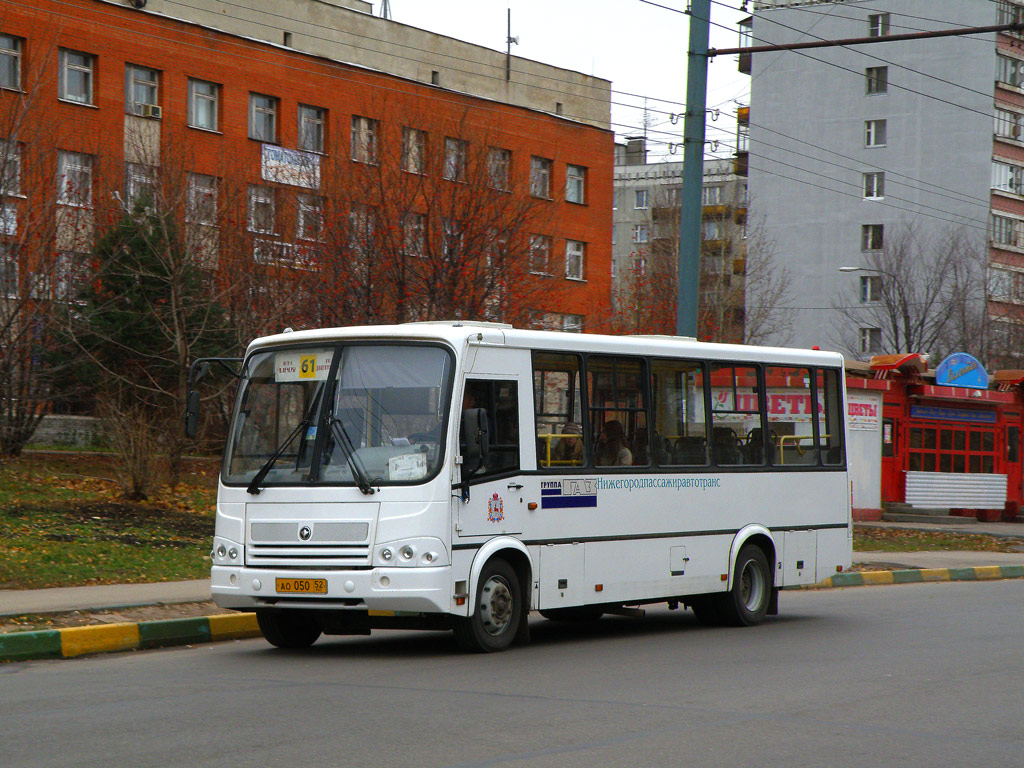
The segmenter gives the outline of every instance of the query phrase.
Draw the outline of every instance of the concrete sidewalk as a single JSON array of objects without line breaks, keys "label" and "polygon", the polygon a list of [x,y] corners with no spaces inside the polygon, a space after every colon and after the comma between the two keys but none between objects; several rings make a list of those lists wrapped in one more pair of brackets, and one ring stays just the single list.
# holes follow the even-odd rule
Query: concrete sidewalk
[{"label": "concrete sidewalk", "polygon": [[95,609],[110,609],[150,605],[210,601],[210,580],[196,580],[192,581],[135,584],[104,585],[30,590],[0,590],[0,616],[12,616]]}]

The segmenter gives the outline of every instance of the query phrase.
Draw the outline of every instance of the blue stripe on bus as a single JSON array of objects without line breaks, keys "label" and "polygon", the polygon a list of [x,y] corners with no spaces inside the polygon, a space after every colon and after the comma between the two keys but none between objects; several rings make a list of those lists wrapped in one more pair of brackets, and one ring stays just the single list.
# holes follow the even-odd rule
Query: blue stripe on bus
[{"label": "blue stripe on bus", "polygon": [[542,508],[570,508],[593,507],[597,506],[597,495],[587,496],[579,495],[581,496],[551,496],[542,498],[541,504]]}]

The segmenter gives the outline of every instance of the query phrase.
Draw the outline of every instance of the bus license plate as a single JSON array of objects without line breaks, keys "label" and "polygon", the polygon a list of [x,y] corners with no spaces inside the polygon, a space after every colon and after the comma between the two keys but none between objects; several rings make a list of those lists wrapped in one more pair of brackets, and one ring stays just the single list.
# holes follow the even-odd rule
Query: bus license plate
[{"label": "bus license plate", "polygon": [[276,580],[276,592],[281,593],[318,594],[327,594],[327,579],[278,578]]}]

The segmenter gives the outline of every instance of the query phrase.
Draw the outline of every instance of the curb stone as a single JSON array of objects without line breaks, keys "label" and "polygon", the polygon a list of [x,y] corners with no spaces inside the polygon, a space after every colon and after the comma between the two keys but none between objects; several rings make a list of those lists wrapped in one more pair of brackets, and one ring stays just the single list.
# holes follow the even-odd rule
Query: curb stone
[{"label": "curb stone", "polygon": [[838,574],[814,585],[798,588],[807,589],[846,587],[946,581],[975,581],[1024,578],[1024,564],[1011,566],[984,566],[953,568],[854,572]]},{"label": "curb stone", "polygon": [[261,636],[254,613],[235,613],[212,616],[65,628],[61,629],[0,634],[0,662],[40,659],[69,658],[90,654],[194,644]]}]

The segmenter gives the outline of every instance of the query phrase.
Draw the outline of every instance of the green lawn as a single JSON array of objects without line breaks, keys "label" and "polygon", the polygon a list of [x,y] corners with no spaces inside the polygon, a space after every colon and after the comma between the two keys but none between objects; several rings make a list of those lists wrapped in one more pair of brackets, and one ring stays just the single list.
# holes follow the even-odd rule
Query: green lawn
[{"label": "green lawn", "polygon": [[0,463],[0,588],[17,589],[112,583],[130,583],[205,578],[209,572],[209,551],[213,532],[217,466],[215,461],[188,462],[184,479],[175,493],[165,492],[146,503],[129,502],[119,499],[110,458],[91,454],[30,454]]}]

